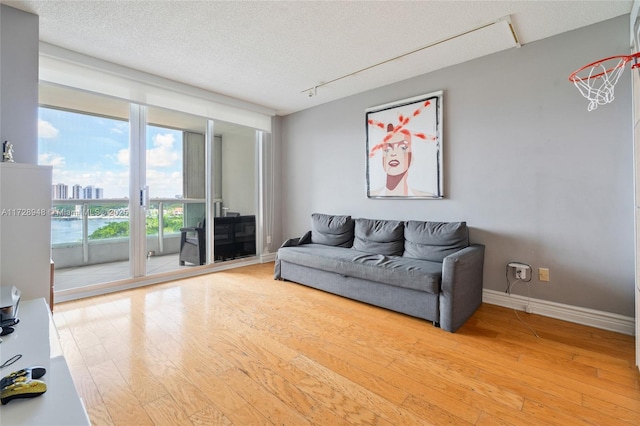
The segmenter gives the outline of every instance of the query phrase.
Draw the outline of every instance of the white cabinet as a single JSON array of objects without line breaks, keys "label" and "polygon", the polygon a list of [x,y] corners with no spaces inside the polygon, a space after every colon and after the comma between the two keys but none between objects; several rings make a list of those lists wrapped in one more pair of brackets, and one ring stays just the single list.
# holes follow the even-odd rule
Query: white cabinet
[{"label": "white cabinet", "polygon": [[50,304],[51,217],[50,219],[52,171],[52,167],[27,164],[1,162],[0,167],[0,284],[4,286],[15,285],[22,293],[22,300],[44,298]]}]

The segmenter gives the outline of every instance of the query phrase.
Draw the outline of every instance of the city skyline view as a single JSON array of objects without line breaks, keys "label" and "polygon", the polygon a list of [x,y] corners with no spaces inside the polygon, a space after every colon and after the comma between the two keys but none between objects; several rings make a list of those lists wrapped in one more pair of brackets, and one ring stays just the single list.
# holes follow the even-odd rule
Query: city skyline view
[{"label": "city skyline view", "polygon": [[77,184],[71,186],[65,183],[52,184],[52,197],[54,200],[71,199],[103,199],[103,188],[97,187],[91,185],[84,187]]},{"label": "city skyline view", "polygon": [[[103,188],[103,199],[118,198],[129,198],[129,162],[130,158],[129,135],[129,125],[127,121],[42,107],[39,109],[38,130],[39,164],[53,166],[52,184],[66,184],[70,188],[75,185],[86,187]],[[147,170],[146,176],[151,198],[174,198],[182,196],[182,131],[154,126],[147,126],[146,156]]]}]

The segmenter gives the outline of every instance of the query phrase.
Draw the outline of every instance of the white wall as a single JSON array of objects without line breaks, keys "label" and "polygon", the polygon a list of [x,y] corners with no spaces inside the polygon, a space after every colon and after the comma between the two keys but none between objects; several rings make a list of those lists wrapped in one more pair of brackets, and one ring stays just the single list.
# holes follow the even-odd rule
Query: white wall
[{"label": "white wall", "polygon": [[[614,103],[587,113],[587,102],[567,78],[578,67],[601,58],[628,52],[629,16],[621,17],[455,66],[284,117],[282,121],[282,239],[300,235],[309,229],[311,212],[350,214],[355,217],[444,221],[467,220],[473,241],[486,245],[484,288],[505,291],[505,264],[515,260],[550,269],[551,283],[539,283],[536,275],[531,282],[531,297],[634,317],[633,192],[630,73],[627,69],[616,87]],[[367,200],[365,182],[365,108],[438,90],[444,90],[444,158],[445,200]],[[526,294],[525,286],[513,292]]]},{"label": "white wall", "polygon": [[14,161],[21,163],[37,164],[38,147],[37,142],[38,72],[38,55],[39,21],[38,16],[5,6],[0,4],[0,125],[0,144],[6,140],[14,144]]},{"label": "white wall", "polygon": [[244,215],[254,215],[258,213],[256,206],[256,139],[254,129],[238,127],[238,131],[222,134],[222,191],[223,207],[228,207],[230,212],[238,212]]}]

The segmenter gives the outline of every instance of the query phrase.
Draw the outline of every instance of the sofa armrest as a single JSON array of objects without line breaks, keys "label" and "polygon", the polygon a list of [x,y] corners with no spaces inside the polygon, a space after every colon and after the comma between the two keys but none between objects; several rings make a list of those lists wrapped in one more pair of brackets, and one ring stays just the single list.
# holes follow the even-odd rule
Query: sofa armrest
[{"label": "sofa armrest", "polygon": [[482,302],[484,253],[485,249],[484,245],[473,244],[444,258],[443,264],[441,292],[439,297],[440,319],[441,328],[451,332],[455,332],[475,312]]},{"label": "sofa armrest", "polygon": [[[281,248],[296,246],[311,243],[311,231],[309,231],[301,237],[297,238],[291,238],[286,240],[280,247]],[[280,260],[277,252],[276,256],[274,268],[274,279],[281,279],[280,266]]]},{"label": "sofa armrest", "polygon": [[312,242],[311,237],[312,231],[308,231],[301,237],[300,238],[298,243],[299,245],[308,244]]},{"label": "sofa armrest", "polygon": [[311,243],[311,231],[307,231],[302,237],[294,238],[287,239],[279,248],[295,246]]},{"label": "sofa armrest", "polygon": [[280,247],[280,248],[287,247],[295,246],[299,245],[299,242],[300,238],[289,238],[291,239],[287,239]]}]

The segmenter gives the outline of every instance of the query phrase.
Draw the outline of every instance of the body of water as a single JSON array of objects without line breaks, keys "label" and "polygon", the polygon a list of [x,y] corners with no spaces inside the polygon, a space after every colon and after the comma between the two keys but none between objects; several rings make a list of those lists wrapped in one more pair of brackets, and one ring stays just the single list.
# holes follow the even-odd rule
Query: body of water
[{"label": "body of water", "polygon": [[[82,242],[82,221],[80,218],[72,219],[52,218],[51,224],[52,230],[52,244],[68,243],[73,242]],[[90,235],[96,230],[110,223],[127,221],[130,220],[126,217],[105,218],[99,217],[94,218],[90,217],[88,220],[88,234]]]}]

